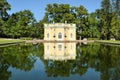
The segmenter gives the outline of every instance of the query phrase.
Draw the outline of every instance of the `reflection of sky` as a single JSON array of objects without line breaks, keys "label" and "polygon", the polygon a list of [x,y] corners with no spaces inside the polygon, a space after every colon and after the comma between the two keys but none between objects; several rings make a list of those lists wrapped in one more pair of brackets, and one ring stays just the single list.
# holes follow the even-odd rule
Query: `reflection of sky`
[{"label": "reflection of sky", "polygon": [[90,68],[88,70],[83,76],[78,75],[80,74],[71,75],[67,77],[59,77],[61,76],[55,77],[49,77],[46,75],[44,65],[42,61],[38,59],[37,60],[35,64],[34,63],[34,68],[30,71],[26,72],[21,70],[10,67],[9,70],[10,71],[12,72],[12,75],[10,79],[8,80],[80,80],[78,79],[83,80],[100,80],[100,73],[95,71],[94,69]]},{"label": "reflection of sky", "polygon": [[[9,67],[8,71],[12,72],[11,73],[11,78],[10,76],[9,80],[100,80],[100,72],[96,72],[95,69],[91,68],[88,68],[83,75],[79,75],[79,72],[75,73],[77,74],[72,74],[70,71],[69,76],[65,76],[65,77],[59,75],[59,72],[57,77],[50,76],[50,78],[47,74],[50,74],[49,73],[49,71],[51,71],[49,66],[49,69],[45,67],[49,64],[45,63],[45,62],[49,61],[47,60],[46,59],[44,63],[44,60],[39,58],[40,57],[36,57],[36,62],[35,62],[33,67],[30,71],[26,71],[26,72],[23,70],[17,69],[13,67]],[[84,67],[77,70],[81,71],[80,72],[84,69]],[[56,64],[54,63],[55,61],[54,61],[53,60],[53,64]],[[71,61],[70,62],[69,64],[73,63]],[[62,61],[57,61],[55,62],[60,62]],[[66,61],[68,62],[64,62],[67,63],[69,62],[69,61]],[[53,71],[55,70],[53,69],[52,69]],[[47,73],[47,69],[48,71],[48,73]],[[81,62],[76,62],[79,63]],[[70,65],[73,66],[75,65]],[[58,70],[61,71],[63,70]],[[39,54],[41,54],[40,52]],[[73,61],[74,63],[74,60]]]},{"label": "reflection of sky", "polygon": [[12,72],[12,78],[11,76],[10,80],[40,80],[46,77],[45,70],[44,72],[45,68],[44,70],[44,65],[41,60],[40,61],[38,57],[34,65],[34,67],[31,71],[27,71],[27,72],[17,69],[10,67],[9,70],[10,71]]}]

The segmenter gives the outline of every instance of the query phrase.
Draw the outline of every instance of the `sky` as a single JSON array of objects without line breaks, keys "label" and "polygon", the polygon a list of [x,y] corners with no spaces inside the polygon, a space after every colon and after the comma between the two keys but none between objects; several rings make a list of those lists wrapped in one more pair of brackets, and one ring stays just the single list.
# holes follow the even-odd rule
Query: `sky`
[{"label": "sky", "polygon": [[7,0],[8,2],[11,6],[11,10],[7,12],[10,14],[18,12],[22,10],[22,11],[25,10],[29,10],[27,9],[31,10],[31,11],[34,15],[35,19],[38,21],[42,19],[43,19],[45,11],[45,9],[47,5],[47,4],[51,4],[55,3],[62,4],[60,3],[65,4],[69,4],[70,6],[74,6],[78,7],[78,6],[82,5],[87,9],[89,13],[93,12],[97,9],[101,7],[101,1],[103,0]]}]

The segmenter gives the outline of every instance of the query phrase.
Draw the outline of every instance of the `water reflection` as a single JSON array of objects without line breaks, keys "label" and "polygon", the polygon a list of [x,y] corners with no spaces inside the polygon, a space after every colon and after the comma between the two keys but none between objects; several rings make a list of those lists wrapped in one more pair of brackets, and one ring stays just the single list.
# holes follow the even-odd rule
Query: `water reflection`
[{"label": "water reflection", "polygon": [[90,44],[86,44],[64,43],[44,43],[46,44],[41,44],[35,45],[27,44],[15,45],[4,47],[0,47],[0,79],[5,80],[80,80],[78,79],[85,80],[120,80],[120,46],[107,45],[97,44],[98,43]]},{"label": "water reflection", "polygon": [[76,56],[76,43],[44,43],[44,59],[47,60],[75,60]]},{"label": "water reflection", "polygon": [[[22,44],[22,45],[17,44],[17,45],[8,46],[4,47],[0,47],[0,79],[5,80],[10,80],[8,79],[12,76],[12,72],[19,69],[19,70],[24,71],[26,72],[31,70],[34,66],[34,64],[36,60],[36,58],[34,56],[36,50],[34,51],[33,47],[30,47],[32,46],[28,44],[26,45]],[[9,69],[10,67],[15,69],[13,69],[11,73],[11,71],[9,71]]]}]

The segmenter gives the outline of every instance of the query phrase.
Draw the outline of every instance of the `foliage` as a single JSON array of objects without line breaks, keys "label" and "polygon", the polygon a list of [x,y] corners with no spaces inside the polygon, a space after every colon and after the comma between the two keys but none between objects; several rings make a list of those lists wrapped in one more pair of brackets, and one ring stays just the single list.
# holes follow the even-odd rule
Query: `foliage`
[{"label": "foliage", "polygon": [[100,34],[100,38],[103,39],[107,39],[114,38],[118,40],[120,39],[118,35],[119,35],[120,31],[119,32],[120,26],[120,22],[119,24],[120,17],[119,19],[120,15],[120,0],[102,0],[101,6],[103,7],[100,9],[98,9],[96,10],[97,16],[99,20],[99,25],[98,23]]},{"label": "foliage", "polygon": [[11,7],[9,3],[5,0],[0,0],[0,19],[7,21],[6,20],[8,19],[9,15],[8,15],[7,11],[11,9]]},{"label": "foliage", "polygon": [[4,36],[9,37],[15,38],[24,37],[29,37],[33,34],[31,34],[33,30],[32,30],[34,27],[35,20],[32,13],[30,12],[32,11],[27,10],[23,10],[25,11],[22,11],[12,14],[6,22],[5,24],[4,22],[4,26],[3,24],[2,29],[4,32],[3,31]]},{"label": "foliage", "polygon": [[14,13],[11,15],[10,15],[6,12],[11,9],[11,7],[9,3],[5,0],[1,0],[0,3],[0,37],[14,38],[27,37],[38,38],[43,39],[44,35],[44,28],[43,24],[46,23],[53,23],[51,22],[60,23],[65,23],[63,22],[71,23],[75,23],[77,26],[77,39],[86,38],[94,38],[105,39],[109,40],[110,38],[114,38],[118,40],[120,40],[120,4],[120,0],[102,0],[101,4],[101,8],[96,10],[95,12],[88,13],[87,9],[82,5],[78,6],[79,7],[73,6],[68,5],[70,4],[59,4],[55,3],[51,4],[48,4],[45,9],[46,10],[45,15],[42,20],[41,19],[38,23],[35,19],[33,13],[29,10],[25,10]]},{"label": "foliage", "polygon": [[92,68],[95,73],[100,73],[100,79],[104,80],[115,79],[119,79],[120,77],[119,71],[120,71],[119,65],[120,61],[119,63],[120,55],[119,57],[120,53],[119,55],[120,50],[120,46],[104,45],[96,43],[92,44],[94,43],[83,44],[81,46],[81,42],[80,44],[77,44],[76,55],[76,59],[74,60],[58,61],[48,60],[44,60],[43,55],[44,55],[44,51],[40,56],[39,58],[41,59],[45,66],[45,71],[47,75],[47,77],[53,77],[51,78],[56,77],[54,78],[61,77],[69,77],[71,75],[76,75],[76,74],[81,76],[85,76],[89,71]]},{"label": "foliage", "polygon": [[0,75],[0,79],[1,78],[5,80],[7,80],[11,77],[12,73],[11,70],[9,70],[10,67],[14,69],[16,69],[21,70],[27,72],[25,71],[30,71],[34,66],[34,62],[35,64],[36,58],[34,57],[35,53],[35,50],[30,47],[33,45],[29,44],[25,44],[27,45],[21,44],[17,44],[19,45],[15,45],[3,47],[0,48],[0,53],[3,53],[1,54],[0,55],[0,73],[1,71]]},{"label": "foliage", "polygon": [[112,25],[111,30],[111,37],[116,38],[114,39],[120,40],[120,35],[119,37],[120,33],[120,0],[116,0],[112,2],[112,9],[113,7],[112,13],[112,17],[113,15],[111,22],[111,27]]}]

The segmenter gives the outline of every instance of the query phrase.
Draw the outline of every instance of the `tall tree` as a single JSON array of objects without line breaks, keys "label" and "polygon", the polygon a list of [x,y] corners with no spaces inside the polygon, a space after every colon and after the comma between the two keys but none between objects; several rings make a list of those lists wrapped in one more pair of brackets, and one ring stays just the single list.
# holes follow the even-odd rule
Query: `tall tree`
[{"label": "tall tree", "polygon": [[35,20],[33,14],[30,10],[25,10],[23,11],[22,11],[12,14],[10,17],[3,26],[4,27],[2,27],[4,32],[3,32],[6,37],[18,38],[21,37],[30,37],[31,35],[31,31],[34,31],[32,29],[34,26]]},{"label": "tall tree", "polygon": [[[78,34],[77,32],[78,37],[78,39],[81,34],[82,38],[85,37],[87,37],[88,32],[87,34],[88,26],[88,21],[87,17],[88,13],[86,8],[85,7],[81,5],[82,6],[77,7],[77,30]],[[81,37],[80,36],[80,38],[81,38]]]},{"label": "tall tree", "polygon": [[88,17],[89,26],[88,33],[90,34],[88,34],[90,38],[99,38],[100,36],[100,34],[98,28],[98,23],[99,19],[98,21],[96,13],[92,12],[93,13],[90,13]]},{"label": "tall tree", "polygon": [[3,37],[3,32],[2,27],[4,23],[4,21],[8,20],[9,15],[8,15],[7,11],[11,9],[11,7],[9,3],[5,0],[0,0],[0,37]]},{"label": "tall tree", "polygon": [[120,0],[112,0],[112,16],[113,14],[111,25],[112,26],[111,29],[112,35],[111,36],[116,39],[118,40],[119,39],[120,41],[120,35],[119,37],[120,33]]},{"label": "tall tree", "polygon": [[46,8],[46,11],[45,16],[49,18],[47,18],[48,20],[46,21],[50,22],[54,22],[52,21],[57,22],[63,22],[67,21],[68,23],[75,22],[75,18],[73,14],[73,13],[70,12],[72,11],[70,5],[68,4],[59,4],[53,3],[55,4],[48,4]]},{"label": "tall tree", "polygon": [[5,0],[0,0],[0,19],[5,20],[9,19],[8,18],[8,14],[7,11],[11,9],[11,7],[9,3]]},{"label": "tall tree", "polygon": [[100,20],[99,22],[101,29],[100,27],[101,39],[110,39],[111,32],[110,31],[111,26],[112,14],[111,7],[110,0],[102,0],[101,7],[103,7],[99,10],[97,10],[97,12],[99,15]]}]

